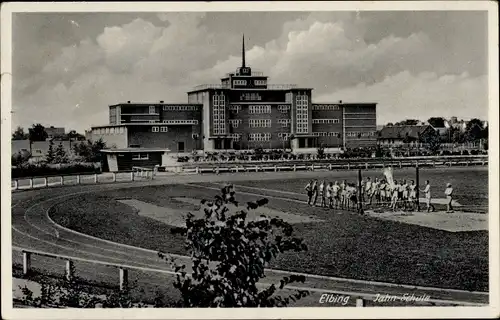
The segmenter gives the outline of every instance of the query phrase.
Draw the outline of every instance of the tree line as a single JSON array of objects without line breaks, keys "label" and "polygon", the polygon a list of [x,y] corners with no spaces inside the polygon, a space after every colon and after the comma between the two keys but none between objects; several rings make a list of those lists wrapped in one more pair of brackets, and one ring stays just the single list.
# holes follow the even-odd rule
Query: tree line
[{"label": "tree line", "polygon": [[[48,135],[44,126],[38,123],[37,124],[33,124],[31,128],[29,128],[27,134],[23,127],[18,126],[12,134],[12,140],[19,140],[42,141],[46,141]],[[77,133],[76,130],[72,130],[64,135],[59,135],[53,138],[56,140],[61,140],[65,141],[72,140],[81,141],[86,139],[82,134]]]}]

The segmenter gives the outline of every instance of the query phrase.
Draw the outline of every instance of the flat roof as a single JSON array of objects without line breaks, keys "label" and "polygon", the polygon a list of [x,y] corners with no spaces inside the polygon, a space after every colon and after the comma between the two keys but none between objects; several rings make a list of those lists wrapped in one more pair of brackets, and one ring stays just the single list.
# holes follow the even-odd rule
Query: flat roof
[{"label": "flat roof", "polygon": [[125,153],[144,152],[170,152],[170,149],[149,148],[148,148],[121,148],[117,149],[104,149],[100,150],[101,152],[106,153]]},{"label": "flat roof", "polygon": [[186,105],[187,106],[194,106],[192,105],[200,106],[204,104],[196,103],[175,103],[167,102],[169,103],[161,102],[135,102],[131,101],[131,102],[126,101],[128,102],[123,102],[115,104],[109,105],[109,107],[115,106],[130,105],[172,105],[176,106],[177,105],[182,106]]},{"label": "flat roof", "polygon": [[342,102],[336,101],[338,102],[315,102],[311,103],[314,105],[325,104],[330,104],[341,105],[349,107],[349,106],[364,105],[373,105],[373,104],[377,105],[379,103],[375,102]]}]

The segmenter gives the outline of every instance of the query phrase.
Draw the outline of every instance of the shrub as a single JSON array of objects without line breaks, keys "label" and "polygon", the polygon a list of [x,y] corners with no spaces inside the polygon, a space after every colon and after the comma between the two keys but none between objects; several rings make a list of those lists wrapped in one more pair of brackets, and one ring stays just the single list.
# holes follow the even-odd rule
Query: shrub
[{"label": "shrub", "polygon": [[57,164],[30,164],[27,163],[11,169],[12,178],[34,177],[39,176],[61,175],[80,174],[84,174],[101,173],[101,167],[99,164],[89,163],[83,163]]},{"label": "shrub", "polygon": [[166,258],[164,253],[159,253],[160,257],[164,258],[171,263],[174,271],[178,273],[174,286],[180,291],[182,298],[180,304],[184,307],[271,307],[286,306],[290,303],[308,295],[307,291],[299,290],[287,297],[276,295],[276,291],[293,282],[304,282],[306,277],[293,275],[283,278],[278,285],[273,284],[260,291],[257,286],[258,281],[265,277],[264,268],[281,252],[308,250],[302,240],[292,236],[293,230],[292,226],[280,219],[261,216],[261,220],[247,221],[248,210],[254,210],[267,204],[267,199],[246,203],[246,207],[231,215],[227,206],[230,203],[238,205],[230,186],[222,188],[222,193],[212,201],[203,200],[205,217],[196,220],[192,213],[188,215],[185,228],[178,228],[173,232],[183,234],[186,238],[186,247],[191,257],[192,273],[187,274],[185,265],[178,265],[174,259]]}]

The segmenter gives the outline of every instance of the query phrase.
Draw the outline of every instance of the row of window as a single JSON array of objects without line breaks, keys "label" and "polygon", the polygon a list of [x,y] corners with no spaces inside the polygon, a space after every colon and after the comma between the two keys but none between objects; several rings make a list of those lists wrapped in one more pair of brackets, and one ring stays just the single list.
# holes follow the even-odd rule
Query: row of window
[{"label": "row of window", "polygon": [[291,134],[292,133],[278,133],[278,138],[279,136],[280,140],[286,141],[290,138]]},{"label": "row of window", "polygon": [[262,100],[262,97],[257,93],[244,93],[240,95],[240,100],[245,101],[253,101],[257,100],[258,101]]},{"label": "row of window", "polygon": [[234,133],[229,136],[234,140],[237,141],[241,140],[242,136],[242,134],[238,133]]},{"label": "row of window", "polygon": [[225,134],[226,132],[225,115],[225,97],[223,93],[219,95],[215,94],[213,97],[213,108],[212,112],[213,122],[213,133],[216,135],[221,134]]},{"label": "row of window", "polygon": [[313,135],[316,136],[324,137],[327,136],[332,136],[337,137],[341,134],[338,132],[313,132]]},{"label": "row of window", "polygon": [[240,119],[230,119],[229,122],[231,126],[231,127],[235,128],[239,127],[239,126],[242,122],[242,120]]},{"label": "row of window", "polygon": [[250,133],[248,136],[249,141],[270,141],[271,139],[271,133]]},{"label": "row of window", "polygon": [[350,132],[346,132],[346,136],[349,137],[371,137],[376,135],[376,132],[373,131],[369,132],[357,132],[354,131]]},{"label": "row of window", "polygon": [[256,128],[259,127],[271,127],[271,119],[249,119],[249,126],[252,127]]},{"label": "row of window", "polygon": [[154,106],[149,106],[149,114],[156,114],[156,107]]},{"label": "row of window", "polygon": [[254,84],[257,85],[266,85],[266,80],[254,80]]},{"label": "row of window", "polygon": [[250,105],[249,108],[249,114],[270,114],[271,112],[271,105]]},{"label": "row of window", "polygon": [[159,126],[153,126],[151,130],[153,131],[151,132],[168,132],[168,128],[167,126],[163,126],[157,127]]},{"label": "row of window", "polygon": [[229,108],[229,110],[235,113],[238,113],[242,109],[241,105],[230,105]]},{"label": "row of window", "polygon": [[236,85],[246,85],[247,83],[247,81],[245,80],[233,80],[233,84]]},{"label": "row of window", "polygon": [[163,124],[171,124],[169,125],[180,124],[197,125],[198,125],[198,120],[162,120]]},{"label": "row of window", "polygon": [[312,122],[314,124],[337,124],[341,121],[338,119],[313,119]]},{"label": "row of window", "polygon": [[296,130],[299,134],[308,132],[308,96],[306,95],[297,95],[296,99],[297,109],[297,126]]},{"label": "row of window", "polygon": [[282,113],[286,113],[291,109],[290,105],[278,105],[277,109]]},{"label": "row of window", "polygon": [[312,105],[312,110],[326,110],[335,111],[339,110],[339,106],[337,105]]},{"label": "row of window", "polygon": [[163,106],[163,111],[195,111],[199,108],[196,106],[172,106],[168,105],[170,106]]},{"label": "row of window", "polygon": [[133,153],[132,156],[132,160],[149,160],[149,154],[145,153]]},{"label": "row of window", "polygon": [[290,125],[290,121],[291,123],[290,119],[279,119],[278,121],[279,125],[280,123],[282,127],[289,127]]},{"label": "row of window", "polygon": [[94,134],[122,134],[125,132],[125,128],[123,127],[112,127],[110,128],[101,128],[95,129],[93,130]]}]

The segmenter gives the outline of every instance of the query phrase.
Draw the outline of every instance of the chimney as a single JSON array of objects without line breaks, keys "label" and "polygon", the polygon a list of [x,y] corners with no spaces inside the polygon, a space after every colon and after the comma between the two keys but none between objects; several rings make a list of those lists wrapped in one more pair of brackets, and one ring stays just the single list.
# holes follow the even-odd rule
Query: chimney
[{"label": "chimney", "polygon": [[131,103],[131,101],[127,101],[127,103]]},{"label": "chimney", "polygon": [[339,103],[342,104],[342,100],[339,100]]},{"label": "chimney", "polygon": [[165,102],[163,100],[159,100],[161,101],[159,102],[163,104]]}]

